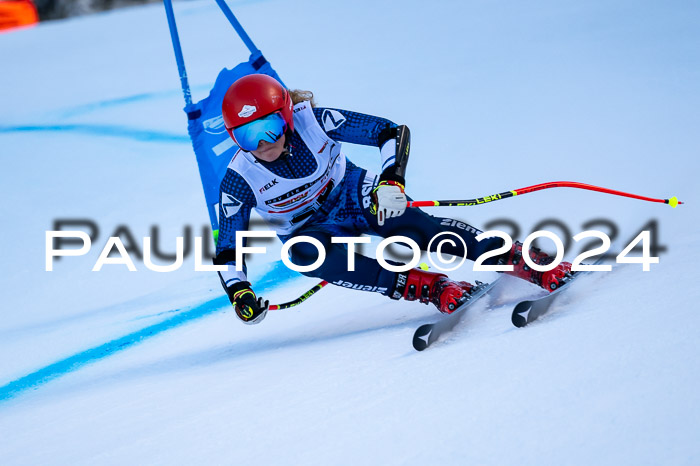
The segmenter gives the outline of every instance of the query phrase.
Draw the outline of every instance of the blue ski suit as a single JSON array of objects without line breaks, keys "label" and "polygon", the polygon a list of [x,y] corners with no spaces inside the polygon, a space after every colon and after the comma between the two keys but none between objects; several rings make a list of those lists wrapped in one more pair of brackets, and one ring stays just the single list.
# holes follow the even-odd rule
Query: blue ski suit
[{"label": "blue ski suit", "polygon": [[[485,252],[502,246],[502,239],[491,238],[478,242],[474,239],[481,231],[460,221],[432,216],[417,208],[408,208],[403,215],[387,219],[380,227],[375,216],[370,213],[371,193],[379,181],[379,177],[355,165],[336,149],[335,162],[329,162],[325,175],[313,180],[325,184],[314,192],[308,179],[323,171],[318,154],[342,142],[373,146],[380,149],[383,170],[392,167],[394,160],[395,140],[381,140],[382,130],[397,126],[387,119],[339,109],[313,108],[308,102],[295,105],[295,130],[287,140],[287,151],[274,162],[265,162],[240,149],[234,156],[220,187],[219,220],[220,224],[215,263],[228,266],[228,270],[220,273],[222,284],[227,289],[247,279],[245,263],[242,271],[235,271],[236,231],[248,230],[251,211],[255,208],[277,231],[278,237],[284,242],[299,235],[310,236],[319,240],[325,247],[327,257],[320,267],[304,275],[320,278],[339,286],[380,293],[397,299],[401,296],[392,296],[398,274],[385,269],[374,259],[355,252],[355,271],[348,271],[348,251],[346,245],[331,242],[332,237],[370,235],[385,237],[398,235],[410,237],[425,251],[434,235],[447,231],[457,233],[467,244],[467,259],[474,260]],[[302,242],[290,247],[290,259],[297,265],[309,265],[316,261],[319,252],[312,244]],[[458,241],[456,246],[443,245],[442,252],[464,257],[463,247]],[[273,190],[277,193],[274,197],[262,198],[266,193]],[[296,119],[305,112],[308,118],[306,122]],[[273,214],[267,208],[278,208]]]}]

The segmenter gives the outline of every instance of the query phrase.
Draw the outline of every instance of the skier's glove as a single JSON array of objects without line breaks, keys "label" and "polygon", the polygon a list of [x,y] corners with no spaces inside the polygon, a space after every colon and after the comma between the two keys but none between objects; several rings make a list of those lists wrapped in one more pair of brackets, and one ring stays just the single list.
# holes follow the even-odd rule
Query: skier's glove
[{"label": "skier's glove", "polygon": [[263,297],[257,298],[250,286],[250,282],[240,282],[228,289],[228,293],[237,316],[246,324],[256,324],[261,322],[265,317],[268,310],[269,301],[265,300],[263,303]]},{"label": "skier's glove", "polygon": [[371,193],[372,204],[369,211],[374,215],[377,215],[378,226],[383,226],[386,218],[397,217],[403,214],[407,206],[407,199],[404,190],[404,184],[397,181],[389,180],[382,180]]}]

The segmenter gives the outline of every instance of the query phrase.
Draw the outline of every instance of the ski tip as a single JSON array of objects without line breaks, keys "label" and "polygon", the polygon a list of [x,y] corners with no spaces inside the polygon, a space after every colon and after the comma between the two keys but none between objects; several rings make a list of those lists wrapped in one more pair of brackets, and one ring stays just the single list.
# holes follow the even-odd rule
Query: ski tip
[{"label": "ski tip", "polygon": [[413,341],[413,346],[416,351],[422,351],[426,349],[430,344],[430,334],[433,328],[433,324],[424,324],[417,329],[414,334]]},{"label": "ski tip", "polygon": [[519,328],[525,327],[528,323],[528,316],[530,311],[532,307],[532,301],[524,301],[517,304],[512,313],[511,322],[512,320],[513,325]]}]

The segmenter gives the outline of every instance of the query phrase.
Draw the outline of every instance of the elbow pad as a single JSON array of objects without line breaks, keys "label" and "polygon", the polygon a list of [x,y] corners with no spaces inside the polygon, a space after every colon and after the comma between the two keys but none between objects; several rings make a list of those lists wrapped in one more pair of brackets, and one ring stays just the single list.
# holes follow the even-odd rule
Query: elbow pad
[{"label": "elbow pad", "polygon": [[393,128],[387,127],[381,131],[378,138],[380,148],[391,139],[395,139],[396,148],[395,153],[396,158],[394,164],[386,168],[381,175],[380,180],[386,180],[395,181],[405,185],[405,174],[410,151],[410,131],[406,125],[400,125]]}]

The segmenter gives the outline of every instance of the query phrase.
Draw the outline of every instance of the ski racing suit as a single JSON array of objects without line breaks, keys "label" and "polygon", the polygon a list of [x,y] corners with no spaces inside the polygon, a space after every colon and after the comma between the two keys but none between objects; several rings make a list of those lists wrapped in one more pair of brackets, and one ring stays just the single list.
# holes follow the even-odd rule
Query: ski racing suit
[{"label": "ski racing suit", "polygon": [[[395,299],[401,298],[394,291],[399,274],[385,269],[374,259],[355,253],[355,271],[348,271],[348,252],[346,244],[331,243],[331,237],[347,237],[368,234],[386,238],[395,235],[407,236],[416,242],[422,250],[427,250],[430,239],[441,232],[450,231],[460,236],[467,244],[467,259],[474,260],[484,252],[500,247],[503,241],[498,238],[489,238],[479,242],[474,239],[481,231],[463,222],[432,216],[417,208],[408,208],[402,216],[389,218],[381,227],[370,212],[371,194],[379,181],[379,177],[353,164],[341,151],[341,142],[379,147],[381,155],[383,172],[391,169],[395,160],[395,139],[386,139],[386,129],[396,128],[396,124],[386,119],[344,110],[312,107],[308,101],[294,105],[294,133],[287,140],[287,151],[274,162],[266,162],[255,158],[251,153],[240,150],[233,157],[220,187],[219,226],[215,264],[228,266],[227,270],[219,273],[226,292],[238,283],[248,281],[245,263],[242,271],[235,271],[236,231],[247,231],[252,208],[256,210],[284,242],[299,235],[310,236],[320,241],[326,249],[326,259],[320,267],[303,275],[320,278],[339,286],[384,294]],[[290,259],[298,266],[313,264],[319,255],[316,246],[301,241],[290,248]],[[464,258],[463,246],[457,242],[456,247],[443,243],[442,252]]]}]

